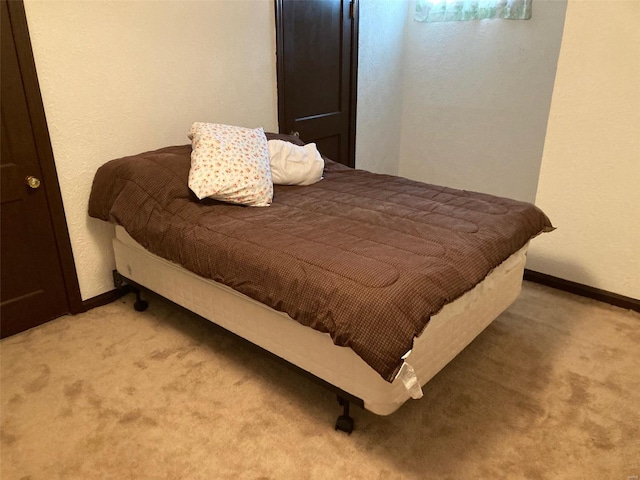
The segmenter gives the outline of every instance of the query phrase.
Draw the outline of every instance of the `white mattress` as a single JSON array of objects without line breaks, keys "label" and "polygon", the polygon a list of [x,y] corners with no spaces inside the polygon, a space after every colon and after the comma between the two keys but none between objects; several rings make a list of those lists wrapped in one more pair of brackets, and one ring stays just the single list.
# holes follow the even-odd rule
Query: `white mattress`
[{"label": "white mattress", "polygon": [[[411,396],[398,377],[393,383],[388,383],[349,348],[334,345],[329,335],[301,325],[284,313],[276,311],[224,285],[201,277],[175,264],[150,253],[132,239],[121,226],[117,226],[113,243],[117,269],[122,275],[188,309],[317,376],[364,401],[365,408],[379,415],[388,415],[396,410]],[[425,330],[414,342],[414,347],[405,360],[412,366],[421,385],[425,384],[462,350],[488,325],[517,298],[520,293],[527,245],[491,272],[481,283],[432,317]]]}]

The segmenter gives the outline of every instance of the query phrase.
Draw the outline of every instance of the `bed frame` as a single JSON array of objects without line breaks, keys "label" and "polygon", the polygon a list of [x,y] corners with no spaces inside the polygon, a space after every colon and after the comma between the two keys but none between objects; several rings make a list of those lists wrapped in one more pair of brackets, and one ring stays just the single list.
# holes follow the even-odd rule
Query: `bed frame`
[{"label": "bed frame", "polygon": [[[141,311],[147,309],[147,302],[141,299],[141,290],[149,290],[206,319],[274,356],[336,393],[343,410],[336,423],[336,429],[351,433],[355,424],[350,414],[350,405],[354,404],[380,415],[391,414],[410,398],[420,396],[408,389],[400,377],[392,383],[387,382],[350,349],[334,345],[329,335],[301,325],[284,313],[276,311],[226,286],[199,276],[175,264],[150,253],[132,239],[121,226],[117,226],[113,245],[116,262],[113,281],[119,289],[129,284],[136,294],[135,309]],[[405,357],[405,365],[413,367],[419,386],[423,386],[460,352],[518,297],[521,289],[527,247],[526,245],[490,273],[482,282],[433,316],[422,334],[414,340],[414,347]]]}]

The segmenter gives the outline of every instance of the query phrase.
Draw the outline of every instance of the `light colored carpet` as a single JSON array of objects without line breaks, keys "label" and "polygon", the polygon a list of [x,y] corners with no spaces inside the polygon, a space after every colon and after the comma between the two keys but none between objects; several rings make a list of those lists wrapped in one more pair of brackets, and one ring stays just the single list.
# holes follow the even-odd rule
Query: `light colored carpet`
[{"label": "light colored carpet", "polygon": [[141,314],[132,310],[132,296],[77,316],[68,316],[1,341],[1,479],[16,479],[401,479],[626,479],[640,474],[640,315],[526,282],[520,299],[424,388],[424,399],[408,402],[392,416],[380,417],[353,407],[356,429],[350,437],[332,428],[339,411],[335,396],[309,380],[215,330],[206,322],[152,296],[149,310]]}]

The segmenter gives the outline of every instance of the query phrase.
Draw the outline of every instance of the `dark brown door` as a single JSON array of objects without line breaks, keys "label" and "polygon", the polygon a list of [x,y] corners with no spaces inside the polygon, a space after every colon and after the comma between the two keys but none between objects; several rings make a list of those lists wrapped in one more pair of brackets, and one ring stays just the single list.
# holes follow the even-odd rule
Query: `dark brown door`
[{"label": "dark brown door", "polygon": [[26,33],[26,23],[16,24],[16,18],[25,19],[11,14],[17,11],[23,15],[22,3],[1,0],[1,159],[0,163],[1,191],[1,233],[0,334],[4,337],[38,325],[70,311],[47,194],[47,184],[44,177],[31,119],[34,107],[29,103],[25,90],[24,61],[18,53],[15,33]]},{"label": "dark brown door", "polygon": [[316,143],[321,153],[334,160],[353,167],[355,163],[355,120],[357,57],[357,0],[276,0],[278,74],[278,108],[280,133],[298,132],[303,141]]}]

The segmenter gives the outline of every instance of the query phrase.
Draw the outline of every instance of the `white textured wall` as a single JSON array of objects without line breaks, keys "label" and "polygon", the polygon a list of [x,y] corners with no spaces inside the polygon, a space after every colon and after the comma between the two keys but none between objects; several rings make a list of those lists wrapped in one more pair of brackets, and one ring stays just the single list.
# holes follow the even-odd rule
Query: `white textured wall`
[{"label": "white textured wall", "polygon": [[110,242],[114,228],[87,216],[87,202],[94,173],[99,166],[113,158],[175,144],[189,143],[186,134],[192,121],[211,121],[277,130],[274,6],[271,1],[90,1],[25,0],[25,6],[38,74],[83,300],[113,289],[110,272],[114,266]]},{"label": "white textured wall", "polygon": [[[530,201],[535,198],[540,165],[567,0],[536,0],[533,5],[533,18],[527,21],[489,20],[460,22],[420,23],[410,20],[407,25],[405,44],[404,91],[399,175],[427,182]],[[409,11],[413,14],[413,1]]]},{"label": "white textured wall", "polygon": [[356,167],[378,173],[397,174],[399,169],[399,161],[403,92],[404,34],[409,4],[406,0],[360,0],[358,74],[358,99],[356,149]]},{"label": "white textured wall", "polygon": [[[414,3],[401,0],[361,0],[356,167],[532,201],[537,188],[537,203],[547,211],[559,229],[532,242],[528,268],[637,298],[639,294],[640,211],[639,90],[638,1],[571,1],[550,116],[549,101],[566,1],[535,1],[533,20],[526,22],[475,22],[420,25],[410,19]],[[83,299],[111,290],[111,226],[87,217],[86,210],[91,181],[96,168],[110,159],[171,144],[187,143],[186,132],[191,121],[213,121],[277,129],[274,14],[272,1],[83,1],[24,1]],[[544,143],[544,161],[538,174]],[[548,117],[547,140],[543,142]]]},{"label": "white textured wall", "polygon": [[547,212],[558,229],[533,241],[527,265],[530,269],[634,298],[640,299],[640,27],[640,3],[636,0],[608,2],[570,0],[568,7],[536,199],[536,203]]}]

